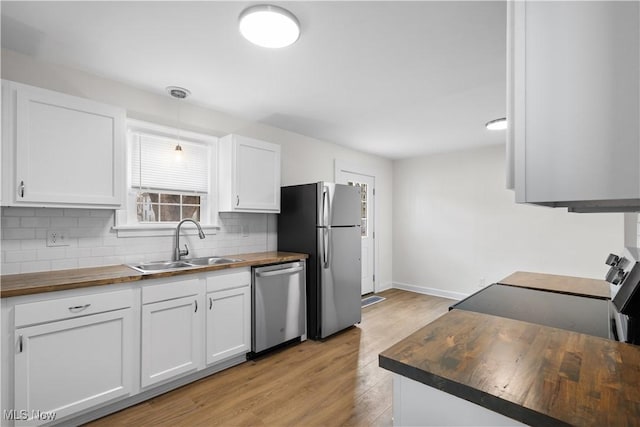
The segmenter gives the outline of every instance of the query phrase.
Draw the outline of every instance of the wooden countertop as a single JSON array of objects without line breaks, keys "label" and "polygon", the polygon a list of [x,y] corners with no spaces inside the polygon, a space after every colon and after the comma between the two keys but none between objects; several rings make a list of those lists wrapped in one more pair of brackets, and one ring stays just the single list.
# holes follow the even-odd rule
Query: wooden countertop
[{"label": "wooden countertop", "polygon": [[102,267],[86,268],[0,276],[0,298],[64,290],[137,281],[142,280],[212,271],[233,268],[262,265],[291,261],[309,258],[306,254],[272,251],[266,252],[231,255],[244,261],[238,263],[196,267],[175,271],[170,271],[148,274],[144,274],[125,265],[118,265]]},{"label": "wooden countertop", "polygon": [[567,276],[527,272],[516,272],[496,283],[507,285],[550,291],[581,296],[585,296],[603,299],[610,299],[611,296],[608,281],[586,278]]},{"label": "wooden countertop", "polygon": [[482,406],[529,425],[625,426],[640,426],[640,347],[559,329],[468,311],[452,310],[380,354],[379,363],[381,367]]}]

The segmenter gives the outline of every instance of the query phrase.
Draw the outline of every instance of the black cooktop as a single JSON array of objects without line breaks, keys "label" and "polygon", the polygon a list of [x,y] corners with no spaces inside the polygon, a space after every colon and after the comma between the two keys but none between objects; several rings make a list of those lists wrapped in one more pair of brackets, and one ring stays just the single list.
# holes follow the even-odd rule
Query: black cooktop
[{"label": "black cooktop", "polygon": [[605,338],[615,339],[612,329],[612,308],[609,300],[598,299],[498,284],[493,284],[485,288],[450,307],[450,309],[459,309],[494,315],[572,331]]}]

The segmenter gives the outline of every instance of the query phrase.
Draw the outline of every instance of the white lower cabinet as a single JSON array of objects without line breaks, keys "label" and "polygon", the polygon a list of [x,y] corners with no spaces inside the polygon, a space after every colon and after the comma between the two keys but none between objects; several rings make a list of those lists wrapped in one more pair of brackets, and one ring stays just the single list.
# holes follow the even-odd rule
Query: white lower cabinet
[{"label": "white lower cabinet", "polygon": [[[34,425],[57,419],[129,394],[132,390],[133,380],[132,370],[134,361],[132,356],[134,324],[131,291],[109,293],[103,295],[108,304],[100,304],[101,295],[92,295],[26,304],[16,306],[16,328],[14,332],[15,354],[14,364],[15,420],[17,425]],[[23,326],[35,322],[44,322],[29,326]]]},{"label": "white lower cabinet", "polygon": [[207,350],[207,364],[218,362],[250,351],[251,345],[250,341],[251,337],[251,298],[250,285],[238,288],[208,293],[207,298],[208,307],[207,316],[207,338],[206,342]]},{"label": "white lower cabinet", "polygon": [[203,317],[202,290],[198,279],[162,280],[161,284],[153,284],[142,289],[141,360],[141,387],[144,388],[201,369],[203,365]]},{"label": "white lower cabinet", "polygon": [[150,279],[135,283],[101,287],[99,292],[89,288],[7,298],[2,299],[1,365],[3,426],[83,423],[93,418],[93,411],[118,410],[141,401],[140,395],[144,393],[149,397],[242,362],[251,348],[251,275],[248,267],[165,278]]}]

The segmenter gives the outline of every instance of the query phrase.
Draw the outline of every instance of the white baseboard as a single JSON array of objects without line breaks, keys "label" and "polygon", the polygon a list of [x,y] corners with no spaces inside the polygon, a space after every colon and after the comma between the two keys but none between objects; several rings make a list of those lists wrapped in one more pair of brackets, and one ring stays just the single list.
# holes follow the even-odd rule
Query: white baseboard
[{"label": "white baseboard", "polygon": [[375,293],[381,292],[393,288],[393,283],[389,282],[387,283],[382,284],[380,283],[376,283],[375,288]]},{"label": "white baseboard", "polygon": [[424,294],[446,298],[456,300],[460,300],[465,298],[471,294],[467,294],[458,292],[439,289],[427,287],[398,282],[394,282],[392,285],[393,288]]}]

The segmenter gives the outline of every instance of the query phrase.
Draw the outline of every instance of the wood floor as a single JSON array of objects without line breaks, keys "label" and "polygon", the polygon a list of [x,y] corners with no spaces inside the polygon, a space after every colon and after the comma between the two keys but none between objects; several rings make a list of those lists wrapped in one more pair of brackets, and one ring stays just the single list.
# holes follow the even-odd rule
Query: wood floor
[{"label": "wood floor", "polygon": [[270,426],[274,425],[317,426],[391,426],[392,381],[390,372],[378,367],[378,353],[446,312],[451,300],[392,289],[380,293],[386,300],[363,309],[363,319],[361,324],[329,338],[325,342],[307,341],[254,361],[244,363],[89,424],[93,427],[106,426]]}]

